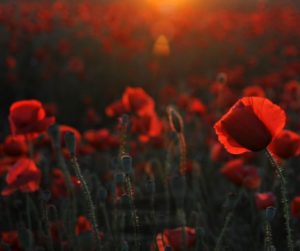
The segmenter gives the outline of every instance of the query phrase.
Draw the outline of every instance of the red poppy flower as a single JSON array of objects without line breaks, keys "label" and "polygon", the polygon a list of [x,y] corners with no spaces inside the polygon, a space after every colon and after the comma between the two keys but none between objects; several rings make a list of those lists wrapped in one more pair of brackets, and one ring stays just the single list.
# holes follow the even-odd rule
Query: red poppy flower
[{"label": "red poppy flower", "polygon": [[265,209],[269,207],[274,207],[276,202],[276,198],[275,195],[271,192],[266,192],[264,193],[256,193],[255,196],[255,203],[258,209],[264,210]]},{"label": "red poppy flower", "polygon": [[245,97],[252,96],[261,97],[265,97],[265,93],[262,87],[253,85],[254,86],[249,86],[245,88],[244,88],[243,92],[243,96]]},{"label": "red poppy flower", "polygon": [[155,105],[153,100],[143,89],[138,87],[136,88],[131,87],[127,87],[122,97],[122,102],[126,110],[127,110],[134,113],[134,114],[142,116],[146,114],[151,113],[154,111],[154,107]]},{"label": "red poppy flower", "polygon": [[297,196],[292,200],[291,205],[291,215],[295,218],[300,219],[300,196]]},{"label": "red poppy flower", "polygon": [[122,101],[123,100],[118,100],[114,102],[106,107],[105,112],[107,116],[112,117],[116,116],[120,116],[125,113],[128,112],[125,107]]},{"label": "red poppy flower", "polygon": [[7,136],[3,145],[3,151],[6,155],[11,156],[18,156],[27,154],[28,150],[28,147],[25,141],[25,137],[21,135],[16,135],[18,136]]},{"label": "red poppy flower", "polygon": [[152,114],[148,114],[143,116],[137,117],[136,116],[132,118],[132,131],[139,134],[139,140],[142,142],[148,142],[152,137],[156,137],[159,136],[162,130],[162,123],[154,111]]},{"label": "red poppy flower", "polygon": [[289,130],[282,130],[274,139],[269,146],[270,151],[280,158],[285,159],[290,158],[296,156],[300,154],[300,135],[296,133]]},{"label": "red poppy flower", "polygon": [[257,169],[255,166],[249,165],[245,165],[244,160],[242,159],[236,159],[234,160],[228,161],[220,170],[221,173],[229,180],[235,184],[239,186],[243,186],[250,189],[255,189],[259,187],[261,183],[261,179],[259,175],[258,174]]},{"label": "red poppy flower", "polygon": [[218,142],[213,142],[210,147],[210,158],[211,160],[217,162],[215,161],[228,160],[230,155],[229,154],[224,148],[223,145]]},{"label": "red poppy flower", "polygon": [[32,160],[28,158],[22,158],[17,161],[13,167],[11,167],[7,174],[6,179],[7,187],[3,189],[1,193],[3,196],[7,196],[13,193],[18,190],[22,192],[34,192],[38,190],[39,188],[41,177],[41,172]]},{"label": "red poppy flower", "polygon": [[120,142],[118,138],[114,136],[105,128],[94,131],[96,130],[89,130],[84,133],[84,139],[90,144],[94,147],[100,150],[105,150],[118,147]]},{"label": "red poppy flower", "polygon": [[77,219],[76,223],[76,227],[75,229],[76,235],[80,235],[82,233],[92,231],[92,225],[90,221],[84,216],[79,216]]},{"label": "red poppy flower", "polygon": [[201,115],[202,115],[206,112],[206,108],[202,102],[202,101],[196,98],[191,98],[188,105],[187,110],[190,113]]},{"label": "red poppy flower", "polygon": [[182,233],[183,230],[185,235],[186,246],[187,248],[191,248],[195,245],[196,241],[196,231],[194,228],[188,227],[178,227],[180,228],[171,229],[167,229],[163,231],[163,233],[158,234],[156,238],[156,241],[159,251],[164,251],[167,246],[169,246],[175,251],[181,251],[183,246]]},{"label": "red poppy flower", "polygon": [[216,123],[214,127],[219,140],[223,144],[227,151],[233,154],[239,154],[251,151],[259,151],[265,149],[270,144],[272,140],[283,128],[285,124],[286,118],[285,112],[281,108],[265,98],[257,97],[244,97],[236,102],[224,116]]},{"label": "red poppy flower", "polygon": [[[19,237],[18,232],[13,230],[14,231],[6,231],[1,233],[1,239],[4,243],[9,245],[10,246],[10,250],[16,251],[21,250]],[[7,249],[2,248],[0,244],[0,250],[5,250]]]},{"label": "red poppy flower", "polygon": [[9,117],[10,127],[13,134],[26,134],[41,133],[46,131],[49,126],[55,122],[55,117],[47,117],[44,109],[42,105],[39,101],[35,100],[24,100],[22,101],[18,101],[12,104],[10,108],[10,112]]},{"label": "red poppy flower", "polygon": [[65,141],[64,137],[66,132],[72,132],[74,134],[76,141],[76,145],[79,146],[81,142],[81,135],[78,130],[70,126],[66,125],[60,125],[59,128],[60,133],[61,137],[61,141],[62,141],[61,143],[62,147],[65,147]]},{"label": "red poppy flower", "polygon": [[5,175],[12,166],[18,161],[18,157],[5,157],[1,159],[0,160],[0,176],[1,176]]},{"label": "red poppy flower", "polygon": [[[56,168],[54,168],[52,172],[52,178],[53,176],[51,188],[52,195],[54,198],[67,197],[67,191],[66,180],[63,173],[60,169]],[[80,182],[77,177],[73,176],[71,176],[71,180],[74,187],[80,187]]]}]

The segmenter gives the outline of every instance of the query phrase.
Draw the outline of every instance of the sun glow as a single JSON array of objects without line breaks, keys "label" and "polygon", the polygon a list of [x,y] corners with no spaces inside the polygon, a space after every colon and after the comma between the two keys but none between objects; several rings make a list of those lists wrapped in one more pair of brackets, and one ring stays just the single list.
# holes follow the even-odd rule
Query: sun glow
[{"label": "sun glow", "polygon": [[147,4],[152,8],[156,9],[163,13],[169,13],[179,9],[180,8],[187,6],[192,3],[193,0],[146,0]]}]

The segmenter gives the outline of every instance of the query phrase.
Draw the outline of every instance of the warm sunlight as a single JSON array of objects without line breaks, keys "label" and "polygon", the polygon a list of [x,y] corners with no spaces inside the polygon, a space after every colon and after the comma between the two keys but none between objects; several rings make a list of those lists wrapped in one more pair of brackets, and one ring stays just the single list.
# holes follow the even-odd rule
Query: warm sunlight
[{"label": "warm sunlight", "polygon": [[146,0],[147,4],[153,8],[157,9],[158,10],[163,13],[169,13],[179,9],[180,8],[185,7],[189,5],[194,2],[196,1],[192,0]]}]

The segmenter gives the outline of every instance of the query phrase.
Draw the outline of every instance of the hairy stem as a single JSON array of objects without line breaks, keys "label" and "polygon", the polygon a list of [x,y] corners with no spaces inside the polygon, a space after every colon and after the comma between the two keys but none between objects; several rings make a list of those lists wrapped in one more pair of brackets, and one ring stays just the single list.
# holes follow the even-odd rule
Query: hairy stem
[{"label": "hairy stem", "polygon": [[266,153],[271,164],[275,169],[279,177],[280,181],[281,199],[283,206],[284,215],[287,234],[287,241],[288,251],[292,251],[294,250],[294,246],[292,236],[292,230],[290,224],[290,218],[289,205],[287,197],[287,182],[283,168],[280,166],[274,158],[272,154],[267,150],[266,149]]},{"label": "hairy stem", "polygon": [[84,195],[87,205],[88,213],[88,217],[90,220],[92,224],[93,228],[94,238],[96,239],[97,245],[97,250],[101,250],[101,240],[100,240],[98,227],[95,212],[95,208],[91,198],[91,194],[90,194],[88,186],[86,182],[81,173],[80,167],[76,158],[74,155],[72,155],[70,160],[75,172],[77,177],[80,181]]}]

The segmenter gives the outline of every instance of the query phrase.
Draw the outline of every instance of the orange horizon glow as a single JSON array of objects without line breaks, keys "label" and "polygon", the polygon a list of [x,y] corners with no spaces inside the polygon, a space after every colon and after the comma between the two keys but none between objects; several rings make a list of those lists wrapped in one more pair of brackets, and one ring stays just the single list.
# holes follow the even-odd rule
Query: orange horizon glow
[{"label": "orange horizon glow", "polygon": [[189,6],[196,1],[192,0],[146,0],[146,4],[150,6],[149,7],[157,10],[161,12],[162,13],[169,13],[179,9],[183,7]]}]

